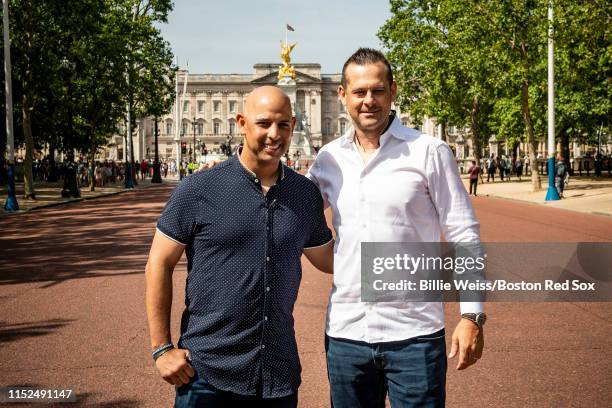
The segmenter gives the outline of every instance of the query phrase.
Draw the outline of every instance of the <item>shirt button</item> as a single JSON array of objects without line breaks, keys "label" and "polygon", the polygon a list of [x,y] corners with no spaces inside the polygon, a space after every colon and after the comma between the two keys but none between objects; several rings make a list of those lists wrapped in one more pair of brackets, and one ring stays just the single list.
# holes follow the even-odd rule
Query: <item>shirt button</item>
[{"label": "shirt button", "polygon": [[266,257],[266,261],[270,261],[270,257]]},{"label": "shirt button", "polygon": [[270,287],[268,285],[266,288],[266,291],[270,292],[268,291],[270,291]]},{"label": "shirt button", "polygon": [[266,228],[266,230],[269,230],[270,229],[268,225]]},{"label": "shirt button", "polygon": [[265,349],[265,344],[262,344],[261,347],[263,349]]},{"label": "shirt button", "polygon": [[257,178],[256,177],[254,181],[257,183],[259,183],[259,179]]},{"label": "shirt button", "polygon": [[267,321],[268,319],[268,317],[266,316],[264,316],[264,320]]}]

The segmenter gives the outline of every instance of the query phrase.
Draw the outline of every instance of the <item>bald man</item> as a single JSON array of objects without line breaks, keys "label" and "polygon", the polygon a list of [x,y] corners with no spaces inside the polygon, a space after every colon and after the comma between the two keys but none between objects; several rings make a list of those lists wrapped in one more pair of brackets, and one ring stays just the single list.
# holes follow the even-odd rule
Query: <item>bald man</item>
[{"label": "bald man", "polygon": [[[287,152],[295,122],[288,97],[278,87],[264,86],[254,90],[247,99],[245,109],[236,118],[244,138],[244,147],[234,156],[210,170],[198,172],[183,180],[174,191],[158,222],[146,269],[146,303],[153,359],[163,379],[176,387],[175,407],[230,407],[235,406],[296,407],[301,372],[293,326],[293,312],[301,277],[301,256],[303,252],[313,265],[330,274],[333,268],[333,239],[324,219],[322,197],[315,184],[282,164],[280,158]],[[172,273],[184,250],[187,258],[186,306],[182,316],[179,342],[175,348],[171,335]]]}]

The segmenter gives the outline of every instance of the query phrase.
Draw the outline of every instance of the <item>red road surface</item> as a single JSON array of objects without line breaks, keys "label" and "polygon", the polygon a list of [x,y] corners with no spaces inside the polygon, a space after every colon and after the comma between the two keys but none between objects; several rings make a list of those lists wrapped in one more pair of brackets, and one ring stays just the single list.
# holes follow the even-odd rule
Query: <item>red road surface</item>
[{"label": "red road surface", "polygon": [[[71,388],[78,394],[79,406],[108,407],[166,407],[172,404],[174,390],[159,377],[150,357],[144,305],[144,267],[156,219],[173,187],[162,186],[0,219],[0,386],[35,386],[47,388]],[[496,303],[489,304],[485,354],[477,365],[463,372],[454,371],[452,362],[448,373],[448,407],[455,407],[593,407],[608,406],[612,396],[612,303]],[[474,204],[482,226],[482,241],[525,241],[540,242],[583,241],[612,242],[612,218],[571,212],[534,205],[477,197]],[[295,314],[297,335],[303,367],[303,384],[300,390],[300,407],[328,407],[329,403],[323,344],[324,315],[331,279],[304,262],[304,275]],[[176,337],[184,292],[185,263],[181,262],[175,273],[173,324]],[[457,320],[458,306],[450,303],[446,306],[448,327],[452,329]]]}]

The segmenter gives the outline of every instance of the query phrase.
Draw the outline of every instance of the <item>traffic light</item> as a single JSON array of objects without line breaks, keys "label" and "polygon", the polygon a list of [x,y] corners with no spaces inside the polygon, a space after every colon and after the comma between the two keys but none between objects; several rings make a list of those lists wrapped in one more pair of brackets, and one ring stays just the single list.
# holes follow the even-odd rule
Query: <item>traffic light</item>
[{"label": "traffic light", "polygon": [[181,154],[185,155],[187,152],[186,144],[187,143],[183,142],[181,144]]}]

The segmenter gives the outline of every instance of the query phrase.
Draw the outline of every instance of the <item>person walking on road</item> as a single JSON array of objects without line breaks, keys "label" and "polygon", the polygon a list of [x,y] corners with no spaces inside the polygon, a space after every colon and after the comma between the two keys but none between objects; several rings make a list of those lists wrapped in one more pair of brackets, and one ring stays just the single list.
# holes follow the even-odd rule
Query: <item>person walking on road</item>
[{"label": "person walking on road", "polygon": [[[324,218],[322,197],[315,184],[280,163],[280,158],[288,150],[295,122],[289,98],[278,87],[264,86],[252,91],[246,101],[244,112],[235,117],[246,140],[242,150],[211,170],[196,172],[178,185],[159,219],[146,268],[146,305],[152,348],[156,366],[164,380],[176,386],[175,407],[296,407],[300,368],[292,314],[301,278],[301,254],[305,254],[314,266],[328,273],[332,272],[333,240]],[[184,250],[187,257],[188,273],[185,308],[181,323],[181,334],[176,348],[169,329],[172,298],[172,273]]]},{"label": "person walking on road", "polygon": [[468,170],[470,185],[469,190],[469,194],[472,195],[472,193],[475,197],[477,195],[476,190],[477,190],[478,178],[480,174],[480,167],[476,165],[476,161],[472,160],[470,169]]},{"label": "person walking on road", "polygon": [[[333,285],[328,306],[326,330],[326,354],[332,404],[334,408],[383,407],[387,393],[392,407],[425,406],[437,407],[444,406],[447,359],[445,352],[444,310],[441,302],[394,302],[366,303],[361,301],[361,242],[440,242],[443,236],[449,242],[479,242],[479,224],[475,217],[467,192],[460,178],[454,156],[448,145],[441,140],[403,126],[391,109],[397,90],[389,63],[380,51],[361,47],[344,64],[338,94],[351,118],[352,125],[344,135],[321,148],[307,176],[318,185],[325,201],[331,206],[338,245],[335,250]],[[457,369],[462,370],[476,363],[482,354],[484,314],[481,303],[461,302],[462,316],[452,336],[449,358],[459,356]]]}]

